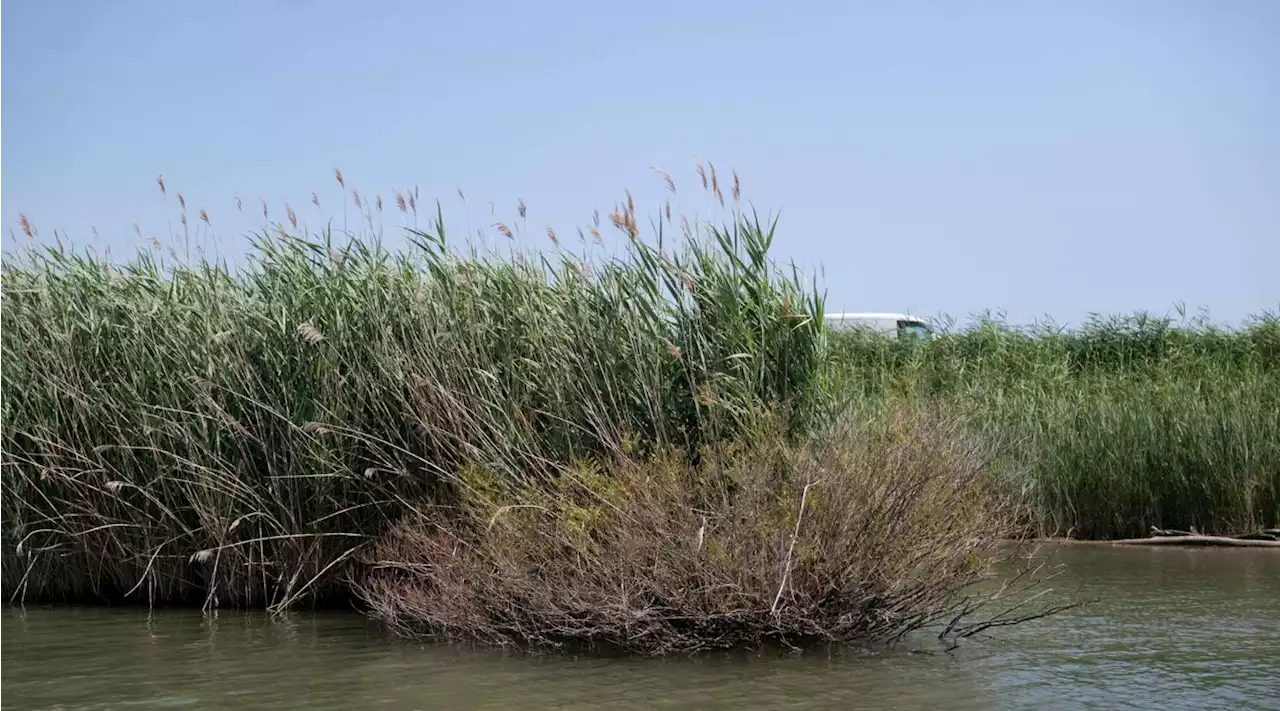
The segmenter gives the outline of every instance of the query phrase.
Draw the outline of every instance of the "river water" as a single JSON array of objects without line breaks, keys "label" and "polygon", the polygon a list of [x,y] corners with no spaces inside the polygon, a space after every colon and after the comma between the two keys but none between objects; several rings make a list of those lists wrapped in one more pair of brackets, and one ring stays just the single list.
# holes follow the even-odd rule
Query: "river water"
[{"label": "river water", "polygon": [[10,609],[2,618],[2,704],[5,709],[315,708],[320,709],[943,709],[1280,709],[1280,551],[1260,549],[1159,549],[1073,545],[1057,551],[1066,574],[1053,581],[1054,596],[1102,599],[1094,605],[998,632],[990,639],[970,639],[950,655],[916,642],[915,649],[794,657],[765,656],[651,660],[534,656],[397,641],[355,613],[300,614],[273,621],[260,614],[224,613],[206,617],[191,610],[156,611],[75,607]]}]

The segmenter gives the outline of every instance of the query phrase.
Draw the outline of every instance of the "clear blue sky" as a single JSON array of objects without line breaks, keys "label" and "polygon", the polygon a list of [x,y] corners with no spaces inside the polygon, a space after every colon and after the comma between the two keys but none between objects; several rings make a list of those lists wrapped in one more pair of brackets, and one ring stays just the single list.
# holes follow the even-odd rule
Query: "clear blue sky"
[{"label": "clear blue sky", "polygon": [[[1046,315],[1075,324],[1089,311],[1169,311],[1178,300],[1228,323],[1280,304],[1280,3],[1273,0],[1078,0],[1070,2],[456,2],[327,2],[300,0],[115,2],[10,0],[3,5],[3,215],[6,248],[20,211],[49,239],[55,229],[120,255],[139,244],[132,225],[163,238],[178,225],[172,190],[183,191],[192,209],[207,208],[222,253],[241,251],[264,196],[278,219],[287,200],[310,226],[342,213],[334,167],[366,195],[419,185],[423,202],[439,197],[455,226],[513,219],[518,198],[530,206],[523,243],[545,245],[548,224],[564,235],[632,188],[642,214],[656,210],[664,196],[651,164],[671,171],[690,210],[695,156],[741,172],[745,196],[762,210],[783,211],[775,256],[824,270],[831,309],[966,313],[1003,308],[1017,321]],[[166,205],[154,182],[162,171],[172,192]],[[323,211],[309,204],[316,189]]]}]

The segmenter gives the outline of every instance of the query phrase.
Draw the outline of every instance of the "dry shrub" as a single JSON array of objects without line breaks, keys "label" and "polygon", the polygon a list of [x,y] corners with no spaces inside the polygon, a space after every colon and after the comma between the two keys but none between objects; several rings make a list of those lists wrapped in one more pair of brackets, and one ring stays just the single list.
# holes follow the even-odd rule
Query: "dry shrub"
[{"label": "dry shrub", "polygon": [[377,544],[360,592],[375,616],[405,633],[537,648],[578,647],[654,655],[717,648],[887,641],[971,608],[958,592],[985,576],[1016,513],[987,483],[988,455],[980,444],[964,436],[960,424],[916,407],[888,413],[865,425],[841,424],[804,446],[764,434],[742,444],[707,450],[696,464],[681,456],[622,457],[599,466],[583,462],[553,481],[506,491],[479,469],[464,472],[466,499],[460,508],[429,507],[399,523]]}]

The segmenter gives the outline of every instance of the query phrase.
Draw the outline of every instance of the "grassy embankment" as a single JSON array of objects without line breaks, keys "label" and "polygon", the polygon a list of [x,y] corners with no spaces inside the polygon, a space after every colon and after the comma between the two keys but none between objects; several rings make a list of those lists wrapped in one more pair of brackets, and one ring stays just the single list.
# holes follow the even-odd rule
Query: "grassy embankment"
[{"label": "grassy embankment", "polygon": [[[3,276],[3,522],[5,594],[36,598],[287,606],[305,598],[356,591],[377,615],[403,628],[507,642],[592,643],[650,652],[802,639],[835,641],[890,638],[965,607],[957,592],[986,573],[1000,539],[1028,522],[1095,535],[1123,534],[1147,524],[1237,526],[1275,516],[1277,503],[1275,321],[1234,334],[1092,330],[1078,336],[1037,336],[983,328],[917,348],[871,339],[823,339],[820,297],[767,259],[774,229],[735,209],[722,227],[702,223],[662,249],[643,240],[629,201],[611,216],[630,248],[619,260],[559,253],[498,259],[448,249],[443,222],[414,235],[414,249],[389,253],[358,240],[296,237],[282,224],[257,240],[251,266],[234,272],[211,262],[183,263],[156,249],[115,265],[58,250],[28,251],[5,261]],[[654,224],[673,231],[669,212]]]},{"label": "grassy embankment", "polygon": [[[802,399],[817,367],[811,297],[766,262],[768,227],[743,221],[668,256],[641,242],[632,209],[624,206],[613,219],[632,242],[628,258],[586,261],[566,253],[551,258],[489,259],[448,253],[442,225],[416,235],[417,249],[392,254],[360,242],[308,241],[280,229],[258,240],[250,268],[234,273],[209,262],[185,264],[153,248],[129,263],[111,264],[57,250],[29,250],[4,266],[4,524],[24,562],[5,565],[6,586],[22,584],[29,593],[87,597],[134,592],[158,600],[185,599],[214,589],[223,601],[281,603],[300,593],[330,562],[353,559],[362,545],[423,500],[452,502],[466,493],[458,475],[468,467],[488,470],[501,482],[543,481],[578,460],[671,448],[690,453],[744,427],[756,413]],[[782,416],[799,429],[801,406]]]},{"label": "grassy embankment", "polygon": [[1139,316],[1095,320],[1070,333],[1051,328],[1012,328],[991,320],[942,336],[923,347],[854,335],[836,339],[826,359],[828,388],[862,407],[895,398],[942,403],[965,413],[971,428],[1005,455],[1018,474],[1010,484],[1025,491],[1037,533],[1088,538],[1144,537],[1151,526],[1223,533],[1246,531],[1280,522],[1280,320],[1269,314],[1230,331],[1197,321],[1180,326],[1169,319]]},{"label": "grassy embankment", "polygon": [[377,615],[402,628],[516,643],[587,643],[653,653],[789,639],[845,640],[892,637],[966,606],[954,593],[983,575],[1011,521],[1008,504],[985,484],[982,454],[945,421],[907,411],[868,430],[823,428],[827,443],[809,440],[816,412],[820,301],[767,261],[773,228],[742,216],[667,255],[641,242],[629,205],[614,220],[631,241],[630,257],[615,262],[482,260],[449,255],[438,225],[413,253],[384,254],[357,243],[338,247],[278,235],[259,241],[254,268],[234,275],[212,264],[164,264],[152,253],[112,266],[61,252],[31,252],[5,266],[4,406],[6,589],[30,597],[287,605],[305,595],[352,585]]}]

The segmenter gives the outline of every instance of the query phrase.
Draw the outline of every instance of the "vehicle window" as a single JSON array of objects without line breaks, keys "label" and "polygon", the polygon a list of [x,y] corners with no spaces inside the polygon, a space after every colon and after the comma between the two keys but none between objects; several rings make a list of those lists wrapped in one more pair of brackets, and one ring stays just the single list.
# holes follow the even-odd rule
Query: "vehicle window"
[{"label": "vehicle window", "polygon": [[905,321],[899,321],[897,325],[900,337],[912,338],[922,340],[926,340],[930,337],[931,333],[930,329],[925,325],[917,322]]}]

